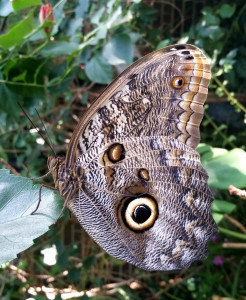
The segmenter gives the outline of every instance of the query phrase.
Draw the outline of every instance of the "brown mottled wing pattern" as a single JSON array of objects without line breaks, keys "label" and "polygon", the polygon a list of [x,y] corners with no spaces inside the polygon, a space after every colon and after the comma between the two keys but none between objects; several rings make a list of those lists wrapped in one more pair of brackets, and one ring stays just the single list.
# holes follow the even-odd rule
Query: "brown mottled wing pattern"
[{"label": "brown mottled wing pattern", "polygon": [[[187,268],[193,261],[204,259],[207,254],[207,244],[209,239],[217,230],[210,210],[212,196],[207,184],[207,175],[201,164],[199,155],[195,150],[200,139],[199,126],[203,116],[203,105],[206,99],[210,75],[210,67],[207,59],[197,47],[190,45],[174,45],[154,52],[142,58],[127,69],[104,91],[79,124],[71,140],[65,162],[68,169],[73,166],[83,168],[82,186],[69,202],[69,206],[81,224],[94,240],[110,254],[147,270],[162,270],[167,271]],[[182,86],[175,86],[175,81]],[[137,214],[137,209],[144,214]]]}]

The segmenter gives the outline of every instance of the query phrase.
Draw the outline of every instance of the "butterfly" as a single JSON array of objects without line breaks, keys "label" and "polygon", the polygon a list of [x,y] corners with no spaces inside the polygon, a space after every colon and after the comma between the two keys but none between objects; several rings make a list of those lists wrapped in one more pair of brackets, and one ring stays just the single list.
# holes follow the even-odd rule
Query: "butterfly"
[{"label": "butterfly", "polygon": [[195,150],[200,140],[199,126],[203,116],[203,106],[207,96],[209,82],[211,77],[209,61],[198,47],[186,44],[179,44],[166,47],[149,54],[132,64],[109,85],[90,107],[87,112],[80,120],[72,136],[65,157],[51,155],[48,159],[48,167],[53,177],[56,189],[65,200],[65,204],[74,214],[82,226],[93,239],[111,255],[146,270],[174,271],[187,268],[195,261],[205,259],[207,255],[207,245],[210,237],[218,231],[211,214],[211,204],[213,197],[207,183],[208,176],[201,164],[199,155]]}]

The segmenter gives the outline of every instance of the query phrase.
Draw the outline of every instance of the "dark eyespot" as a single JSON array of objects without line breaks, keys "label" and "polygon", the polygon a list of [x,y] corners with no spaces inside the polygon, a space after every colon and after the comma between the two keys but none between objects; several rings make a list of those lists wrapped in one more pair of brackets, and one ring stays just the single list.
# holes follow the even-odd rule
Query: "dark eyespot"
[{"label": "dark eyespot", "polygon": [[182,88],[185,82],[184,83],[184,78],[182,77],[175,77],[172,82],[172,86],[175,88]]},{"label": "dark eyespot", "polygon": [[125,158],[124,149],[123,145],[117,143],[112,145],[111,145],[109,149],[108,150],[108,157],[111,162],[117,162]]},{"label": "dark eyespot", "polygon": [[124,151],[125,153],[124,148],[122,144],[117,143],[112,145],[111,145],[109,149],[107,150],[108,158],[110,161],[114,163],[119,161],[123,159],[124,159],[125,156]]},{"label": "dark eyespot", "polygon": [[149,218],[151,214],[151,210],[148,206],[144,205],[140,205],[136,207],[133,213],[133,219],[136,223],[141,224],[148,220],[148,218]]},{"label": "dark eyespot", "polygon": [[114,143],[107,147],[104,152],[99,155],[99,161],[101,165],[109,167],[109,165],[112,169],[112,164],[114,164],[124,159],[125,157],[125,150],[123,145],[119,143]]},{"label": "dark eyespot", "polygon": [[182,51],[181,54],[185,55],[189,55],[190,53],[190,51]]},{"label": "dark eyespot", "polygon": [[187,60],[191,60],[195,58],[191,55],[188,56],[184,58]]},{"label": "dark eyespot", "polygon": [[148,229],[153,226],[154,223],[158,216],[158,208],[157,203],[154,198],[148,195],[138,196],[139,197],[131,198],[127,199],[120,210],[120,215],[123,221],[128,228],[132,230],[137,232],[141,232]]}]

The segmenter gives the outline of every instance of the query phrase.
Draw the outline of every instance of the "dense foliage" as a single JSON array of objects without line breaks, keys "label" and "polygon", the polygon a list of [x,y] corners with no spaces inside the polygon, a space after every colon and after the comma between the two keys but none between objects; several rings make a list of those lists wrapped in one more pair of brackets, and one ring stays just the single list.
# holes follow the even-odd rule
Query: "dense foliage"
[{"label": "dense foliage", "polygon": [[[5,169],[0,171],[0,263],[5,263],[0,270],[0,299],[25,299],[31,296],[37,300],[56,295],[56,299],[61,299],[61,293],[71,293],[74,297],[100,299],[208,299],[216,295],[237,299],[246,298],[246,287],[243,278],[245,274],[245,253],[246,228],[241,224],[245,221],[246,205],[245,201],[229,195],[227,190],[230,183],[242,189],[246,187],[245,119],[246,109],[237,99],[238,93],[246,93],[245,87],[242,83],[246,77],[246,39],[245,28],[246,8],[245,0],[238,0],[230,4],[218,0],[216,5],[203,7],[194,14],[194,19],[186,24],[182,32],[178,34],[178,27],[163,26],[161,17],[164,8],[173,14],[174,23],[181,26],[180,20],[182,13],[179,4],[168,4],[164,7],[159,1],[80,0],[76,1],[71,0],[49,1],[53,11],[46,10],[40,24],[39,16],[41,0],[16,0],[11,3],[7,0],[0,0],[0,7],[0,108],[0,163],[17,175],[11,175]],[[202,126],[202,143],[198,148],[203,164],[210,176],[209,182],[216,199],[212,207],[214,217],[220,228],[220,234],[211,241],[209,258],[183,273],[173,275],[144,272],[110,257],[96,246],[67,214],[42,237],[36,238],[45,232],[59,214],[59,202],[50,191],[41,207],[44,216],[29,217],[38,199],[38,186],[32,187],[29,179],[17,176],[38,177],[47,172],[46,163],[50,150],[18,106],[19,102],[48,139],[42,124],[47,128],[48,135],[56,151],[64,154],[76,122],[99,93],[122,69],[147,52],[175,43],[194,43],[204,50],[212,59],[212,82],[210,88],[211,93],[223,98],[226,102],[209,103]],[[19,259],[8,263],[16,254],[32,245],[35,238],[35,245],[20,255]],[[53,258],[53,262],[47,261],[48,257]],[[37,115],[38,110],[42,123]]]}]

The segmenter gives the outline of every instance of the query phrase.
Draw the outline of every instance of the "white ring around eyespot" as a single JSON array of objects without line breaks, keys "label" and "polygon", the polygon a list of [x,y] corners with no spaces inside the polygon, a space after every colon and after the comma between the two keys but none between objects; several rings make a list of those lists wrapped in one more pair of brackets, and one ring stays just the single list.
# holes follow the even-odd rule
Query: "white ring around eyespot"
[{"label": "white ring around eyespot", "polygon": [[[131,201],[128,205],[125,212],[125,219],[129,227],[134,230],[143,230],[147,228],[152,226],[156,218],[157,214],[157,209],[155,201],[153,199],[146,197],[140,197],[142,198],[137,198]],[[144,222],[139,224],[133,220],[132,216],[136,207],[142,205],[144,205],[148,207],[151,211],[151,214],[149,218]]]}]

